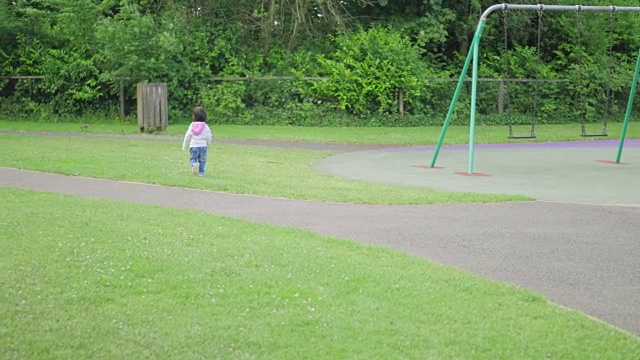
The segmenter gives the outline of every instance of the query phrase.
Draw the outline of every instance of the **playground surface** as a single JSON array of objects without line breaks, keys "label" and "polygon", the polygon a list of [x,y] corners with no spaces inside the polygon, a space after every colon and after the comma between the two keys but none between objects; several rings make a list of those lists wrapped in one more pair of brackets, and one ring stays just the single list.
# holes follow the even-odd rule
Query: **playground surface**
[{"label": "playground surface", "polygon": [[523,143],[476,145],[474,171],[474,176],[468,176],[468,146],[443,146],[434,168],[429,167],[434,151],[434,146],[375,150],[344,153],[323,159],[314,165],[319,171],[341,177],[375,182],[426,187],[461,192],[512,194],[529,196],[538,200],[579,203],[640,205],[640,139],[628,139],[625,143],[620,163],[611,163],[616,157],[619,140],[609,140],[543,143]]}]

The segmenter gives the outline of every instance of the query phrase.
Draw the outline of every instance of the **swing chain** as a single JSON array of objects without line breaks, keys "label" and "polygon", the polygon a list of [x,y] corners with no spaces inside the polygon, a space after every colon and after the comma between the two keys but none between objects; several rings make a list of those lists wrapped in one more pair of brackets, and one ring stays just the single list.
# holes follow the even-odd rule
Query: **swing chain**
[{"label": "swing chain", "polygon": [[[505,73],[505,78],[508,79],[510,78],[510,63],[508,45],[508,32],[509,28],[508,17],[508,8],[505,8],[503,12],[502,11],[503,16],[504,42],[504,51]],[[510,94],[509,89],[509,80],[503,81],[504,87],[504,94],[506,94],[504,101],[504,107],[505,113],[509,108],[509,98]],[[508,121],[509,125],[509,137],[513,137],[513,132],[511,120],[511,117],[507,114]]]},{"label": "swing chain", "polygon": [[586,106],[584,98],[583,79],[582,48],[582,31],[581,6],[578,6],[576,12],[577,29],[578,65],[579,72],[578,73],[578,89],[579,101],[581,110],[580,111],[582,135],[586,134]]},{"label": "swing chain", "polygon": [[[537,53],[536,76],[536,80],[540,80],[541,74],[541,42],[543,22],[543,11],[544,7],[542,4],[538,11],[538,18],[537,41]],[[539,81],[535,81],[534,91],[535,91],[533,103],[533,119],[530,136],[535,137],[535,128],[538,116],[539,85]]]},{"label": "swing chain", "polygon": [[607,60],[607,81],[606,98],[606,102],[605,113],[603,121],[603,128],[602,133],[605,134],[607,133],[607,122],[611,112],[612,104],[614,99],[613,95],[612,82],[613,63],[612,59],[613,49],[614,44],[613,44],[616,21],[615,17],[617,11],[617,7],[613,6],[611,7],[610,22],[609,45]]}]

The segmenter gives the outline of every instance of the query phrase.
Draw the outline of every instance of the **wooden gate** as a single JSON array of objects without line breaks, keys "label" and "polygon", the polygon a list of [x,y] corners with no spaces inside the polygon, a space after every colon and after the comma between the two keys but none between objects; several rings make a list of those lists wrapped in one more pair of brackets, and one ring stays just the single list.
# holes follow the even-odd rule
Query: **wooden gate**
[{"label": "wooden gate", "polygon": [[168,123],[168,108],[167,83],[137,83],[137,111],[138,123],[140,131],[145,133],[152,132],[157,130],[162,131],[166,130]]}]

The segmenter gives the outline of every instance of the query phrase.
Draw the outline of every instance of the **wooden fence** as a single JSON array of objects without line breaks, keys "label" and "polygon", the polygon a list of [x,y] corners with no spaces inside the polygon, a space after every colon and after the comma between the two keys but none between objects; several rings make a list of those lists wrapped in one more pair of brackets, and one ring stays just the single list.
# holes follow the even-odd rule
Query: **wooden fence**
[{"label": "wooden fence", "polygon": [[[138,84],[138,122],[142,131],[148,131],[149,128],[144,126],[146,124],[144,114],[141,118],[141,109],[151,109],[148,111],[164,111],[164,117],[157,121],[150,121],[149,126],[165,129],[168,121],[167,114],[167,91],[165,83],[164,90],[160,90],[156,94],[164,96],[164,102],[154,102],[154,100],[150,100],[141,105],[140,88],[140,84]],[[479,82],[498,82],[498,92],[497,107],[498,113],[504,113],[505,91],[505,85],[510,82],[561,82],[567,80],[561,79],[537,79],[515,78],[478,78]],[[208,81],[292,81],[296,80],[319,81],[330,81],[329,77],[303,77],[303,78],[291,76],[251,76],[247,77],[214,77],[204,78]],[[124,80],[131,80],[135,77],[127,77],[125,78],[118,78],[120,87],[119,96],[119,113],[120,117],[125,117],[125,84]],[[404,94],[403,89],[398,89],[398,100],[399,112],[401,116],[404,114]],[[0,76],[0,79],[44,79],[44,76]],[[436,81],[457,82],[459,78],[428,78],[423,80],[429,82]],[[471,81],[471,78],[465,78],[465,82]],[[156,107],[152,106],[156,103]]]},{"label": "wooden fence", "polygon": [[[498,101],[497,108],[499,113],[504,113],[505,89],[505,84],[511,82],[562,82],[567,80],[561,79],[539,79],[517,78],[478,78],[479,82],[498,82]],[[331,79],[327,77],[307,77],[301,78],[290,76],[264,76],[260,77],[253,76],[249,77],[214,77],[206,78],[206,80],[213,81],[271,81],[275,80],[286,81],[297,80],[320,81],[328,81]],[[402,88],[398,88],[398,104],[400,117],[404,115],[404,92]],[[440,81],[451,82],[456,82],[460,80],[457,78],[427,78],[423,81],[430,82]],[[464,82],[470,82],[473,78],[465,78]]]}]

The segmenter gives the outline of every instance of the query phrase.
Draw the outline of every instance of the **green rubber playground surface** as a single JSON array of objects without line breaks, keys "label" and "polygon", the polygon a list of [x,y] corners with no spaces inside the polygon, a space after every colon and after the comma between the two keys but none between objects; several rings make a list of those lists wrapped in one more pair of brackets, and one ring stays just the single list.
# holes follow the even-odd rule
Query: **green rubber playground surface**
[{"label": "green rubber playground surface", "polygon": [[476,146],[473,176],[467,176],[469,156],[468,146],[444,146],[440,152],[434,169],[429,167],[433,154],[433,147],[401,148],[347,153],[323,159],[315,164],[319,171],[337,176],[374,182],[426,187],[452,191],[525,195],[539,200],[578,203],[640,205],[640,139],[630,139],[625,142],[620,163],[607,163],[615,160],[619,142],[614,140],[544,143],[497,144]]}]

